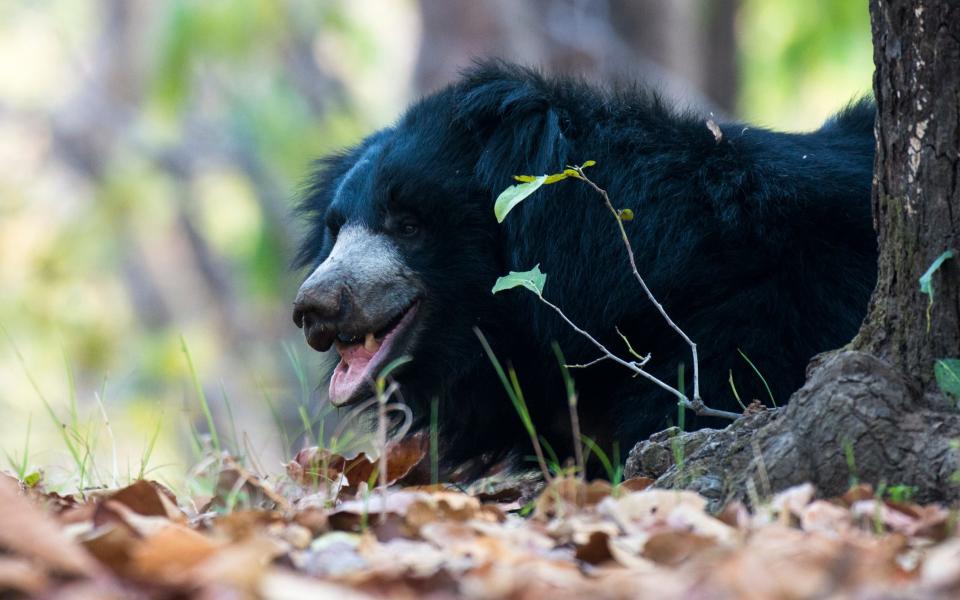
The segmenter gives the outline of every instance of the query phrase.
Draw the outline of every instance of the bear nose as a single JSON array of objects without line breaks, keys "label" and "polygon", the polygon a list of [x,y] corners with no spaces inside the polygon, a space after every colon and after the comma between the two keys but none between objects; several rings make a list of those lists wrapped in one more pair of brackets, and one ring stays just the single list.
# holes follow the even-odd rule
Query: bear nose
[{"label": "bear nose", "polygon": [[309,345],[318,351],[323,352],[330,349],[337,333],[336,323],[341,319],[345,305],[345,290],[339,288],[320,290],[309,288],[301,288],[294,302],[293,319],[296,325],[304,330],[305,338]]}]

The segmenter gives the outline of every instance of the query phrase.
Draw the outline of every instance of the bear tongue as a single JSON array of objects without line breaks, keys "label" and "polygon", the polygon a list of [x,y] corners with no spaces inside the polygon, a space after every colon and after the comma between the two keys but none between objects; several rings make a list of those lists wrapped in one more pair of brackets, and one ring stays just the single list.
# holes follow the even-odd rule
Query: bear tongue
[{"label": "bear tongue", "polygon": [[369,365],[379,348],[372,351],[362,343],[348,346],[338,346],[337,350],[340,355],[341,359],[335,369],[329,385],[329,396],[332,403],[337,406],[341,405],[348,401],[362,384],[366,378]]}]

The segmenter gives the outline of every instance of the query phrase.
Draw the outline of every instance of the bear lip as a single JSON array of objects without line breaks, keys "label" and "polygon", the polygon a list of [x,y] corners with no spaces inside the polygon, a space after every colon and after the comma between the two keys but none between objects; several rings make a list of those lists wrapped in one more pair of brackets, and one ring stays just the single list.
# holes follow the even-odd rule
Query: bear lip
[{"label": "bear lip", "polygon": [[402,312],[399,321],[385,332],[376,332],[385,334],[378,341],[379,346],[375,351],[371,351],[364,342],[348,344],[338,340],[333,344],[341,359],[336,366],[330,381],[328,394],[331,404],[338,407],[355,403],[365,397],[365,392],[373,382],[380,369],[384,367],[393,353],[398,338],[410,327],[418,308],[419,303],[416,299]]}]

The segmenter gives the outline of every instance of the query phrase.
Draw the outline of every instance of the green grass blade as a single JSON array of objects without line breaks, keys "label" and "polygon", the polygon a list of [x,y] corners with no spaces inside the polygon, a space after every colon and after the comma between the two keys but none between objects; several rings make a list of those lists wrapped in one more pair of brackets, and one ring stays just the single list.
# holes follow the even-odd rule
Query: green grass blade
[{"label": "green grass blade", "polygon": [[761,381],[765,388],[769,398],[774,408],[778,407],[768,383],[759,370],[750,359],[742,350],[738,348],[739,353],[752,369],[757,376]]},{"label": "green grass blade", "polygon": [[141,463],[137,479],[143,479],[147,472],[147,467],[154,451],[156,443],[158,439],[161,428],[163,416],[162,411],[157,420],[157,424],[145,450],[143,455],[141,457]]},{"label": "green grass blade", "polygon": [[231,439],[233,450],[238,456],[242,455],[241,450],[242,444],[236,427],[236,423],[230,400],[222,380],[219,383],[220,390],[228,417],[231,433]]},{"label": "green grass blade", "polygon": [[193,385],[199,401],[201,409],[205,417],[207,424],[212,444],[217,454],[221,454],[221,449],[219,437],[211,410],[201,384],[191,356],[184,337],[181,334],[180,338],[182,351],[186,359],[189,369]]}]

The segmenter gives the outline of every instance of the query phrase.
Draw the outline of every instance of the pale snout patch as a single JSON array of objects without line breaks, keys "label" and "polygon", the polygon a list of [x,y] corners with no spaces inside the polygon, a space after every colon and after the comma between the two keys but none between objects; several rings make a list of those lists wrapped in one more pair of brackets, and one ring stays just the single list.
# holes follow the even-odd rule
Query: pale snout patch
[{"label": "pale snout patch", "polygon": [[302,285],[303,289],[329,284],[333,279],[340,279],[347,282],[353,293],[362,296],[366,295],[363,291],[376,288],[408,275],[406,267],[395,244],[385,235],[374,232],[362,225],[347,225],[341,230],[330,254],[311,274]]},{"label": "pale snout patch", "polygon": [[[341,358],[332,375],[329,388],[329,400],[338,407],[361,398],[365,387],[395,354],[403,349],[396,346],[410,337],[403,334],[410,329],[417,311],[419,289],[416,278],[406,265],[398,249],[390,238],[361,225],[351,224],[343,227],[330,254],[302,284],[300,295],[313,297],[316,302],[326,303],[330,313],[336,313],[328,323],[319,326],[332,328],[331,337],[321,344],[311,343],[316,349],[328,346],[332,342]],[[304,328],[308,338],[317,326],[315,322]]]}]

